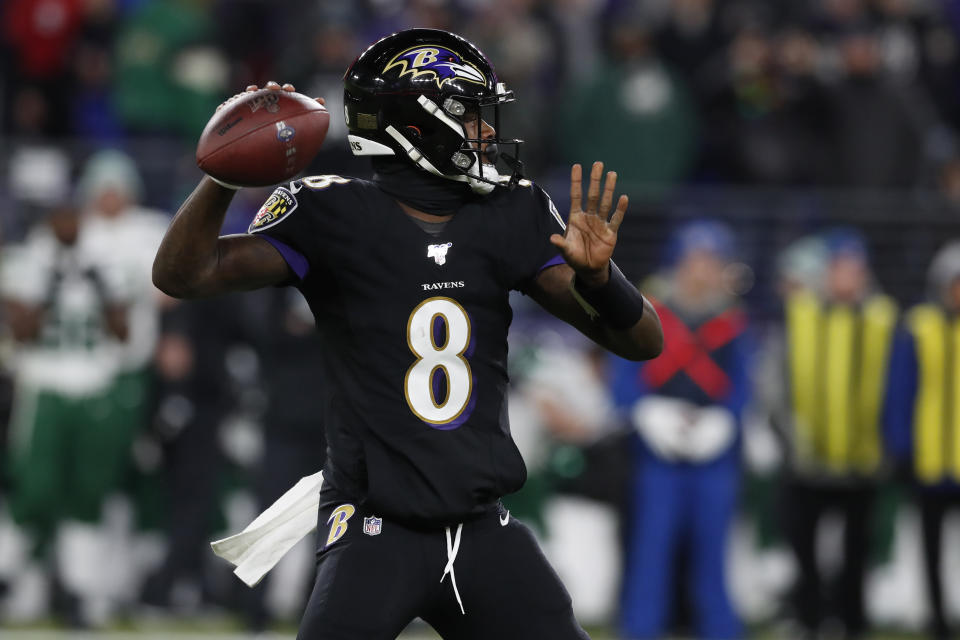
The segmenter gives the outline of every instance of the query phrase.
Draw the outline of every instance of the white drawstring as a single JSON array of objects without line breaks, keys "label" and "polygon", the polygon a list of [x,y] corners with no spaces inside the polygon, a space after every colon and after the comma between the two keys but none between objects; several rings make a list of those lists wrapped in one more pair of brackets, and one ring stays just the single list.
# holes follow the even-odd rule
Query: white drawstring
[{"label": "white drawstring", "polygon": [[440,581],[442,583],[448,572],[451,577],[451,581],[456,598],[462,612],[465,616],[465,611],[463,605],[458,589],[454,569],[454,563],[459,549],[463,524],[461,522],[457,527],[453,540],[451,540],[451,531],[450,527],[445,527],[448,560]]}]

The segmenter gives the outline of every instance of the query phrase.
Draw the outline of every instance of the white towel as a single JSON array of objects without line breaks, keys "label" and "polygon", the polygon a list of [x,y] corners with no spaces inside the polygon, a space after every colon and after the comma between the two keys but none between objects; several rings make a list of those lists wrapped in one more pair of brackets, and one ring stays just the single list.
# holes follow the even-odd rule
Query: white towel
[{"label": "white towel", "polygon": [[322,471],[302,478],[240,533],[211,543],[214,553],[236,566],[234,573],[250,587],[255,586],[297,542],[316,529],[318,515],[320,490],[323,482]]}]

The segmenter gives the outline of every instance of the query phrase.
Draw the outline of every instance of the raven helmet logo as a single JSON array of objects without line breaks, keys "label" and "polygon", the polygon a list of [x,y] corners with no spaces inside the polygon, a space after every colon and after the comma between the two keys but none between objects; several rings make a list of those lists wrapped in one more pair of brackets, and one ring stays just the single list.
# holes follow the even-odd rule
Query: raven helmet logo
[{"label": "raven helmet logo", "polygon": [[435,45],[425,46],[421,45],[403,51],[394,56],[383,69],[383,74],[394,69],[399,69],[398,78],[409,74],[414,78],[430,73],[437,83],[438,88],[442,88],[445,83],[455,80],[462,80],[482,85],[487,83],[485,76],[475,67],[464,60],[459,54],[445,47]]}]

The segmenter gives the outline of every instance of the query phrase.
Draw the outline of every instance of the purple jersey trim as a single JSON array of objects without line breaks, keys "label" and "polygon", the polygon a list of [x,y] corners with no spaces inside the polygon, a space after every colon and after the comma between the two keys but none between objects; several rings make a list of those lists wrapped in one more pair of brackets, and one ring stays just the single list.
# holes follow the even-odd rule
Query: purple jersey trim
[{"label": "purple jersey trim", "polygon": [[288,245],[274,238],[264,235],[259,235],[275,247],[290,267],[301,281],[305,278],[309,271],[309,263],[303,255]]},{"label": "purple jersey trim", "polygon": [[558,254],[549,260],[545,263],[537,270],[537,274],[538,274],[549,267],[566,263],[562,256]]}]

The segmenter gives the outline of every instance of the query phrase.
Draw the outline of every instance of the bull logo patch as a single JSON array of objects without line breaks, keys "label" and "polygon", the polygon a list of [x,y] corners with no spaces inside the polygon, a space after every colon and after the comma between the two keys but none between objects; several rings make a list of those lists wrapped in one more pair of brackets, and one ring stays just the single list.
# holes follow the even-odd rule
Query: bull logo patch
[{"label": "bull logo patch", "polygon": [[260,209],[249,226],[248,231],[250,233],[272,226],[278,222],[284,217],[289,215],[296,209],[298,204],[295,197],[291,191],[282,187],[278,187],[271,195]]},{"label": "bull logo patch", "polygon": [[427,252],[427,258],[434,258],[436,265],[445,265],[447,252],[452,245],[450,241],[448,243],[428,245]]},{"label": "bull logo patch", "polygon": [[399,69],[398,77],[409,75],[414,79],[422,76],[431,77],[436,81],[438,88],[442,88],[448,82],[460,80],[486,86],[487,80],[481,72],[455,52],[445,47],[434,45],[429,46],[417,46],[406,50],[393,57],[382,70],[384,74],[395,69]]}]

